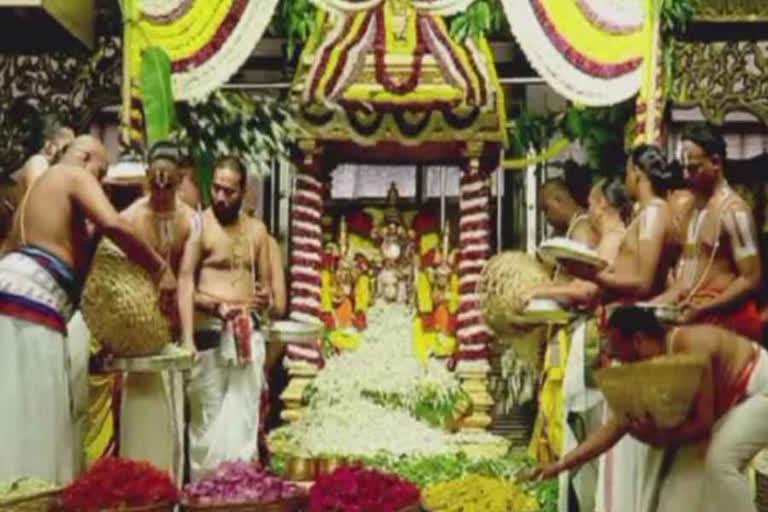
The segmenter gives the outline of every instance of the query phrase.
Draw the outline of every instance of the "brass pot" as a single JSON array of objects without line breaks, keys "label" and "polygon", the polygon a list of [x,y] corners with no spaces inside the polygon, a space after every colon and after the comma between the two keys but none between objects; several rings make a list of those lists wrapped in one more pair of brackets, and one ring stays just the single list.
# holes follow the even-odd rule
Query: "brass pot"
[{"label": "brass pot", "polygon": [[314,479],[315,473],[315,460],[311,458],[296,457],[292,456],[286,461],[286,477],[291,480],[298,481],[310,481]]},{"label": "brass pot", "polygon": [[336,470],[339,467],[346,464],[348,460],[343,457],[337,456],[328,456],[317,459],[316,464],[316,475],[325,474],[329,474]]}]

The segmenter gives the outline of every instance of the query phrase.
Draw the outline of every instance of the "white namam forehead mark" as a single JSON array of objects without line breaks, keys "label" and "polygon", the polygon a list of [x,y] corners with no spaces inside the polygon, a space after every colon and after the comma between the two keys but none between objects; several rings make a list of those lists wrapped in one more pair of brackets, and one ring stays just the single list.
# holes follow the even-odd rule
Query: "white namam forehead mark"
[{"label": "white namam forehead mark", "polygon": [[734,211],[724,216],[724,224],[730,235],[735,258],[738,260],[752,256],[756,256],[758,253],[757,244],[752,233],[751,224],[751,220],[748,212],[744,211]]},{"label": "white namam forehead mark", "polygon": [[654,233],[656,230],[656,225],[660,216],[660,209],[659,205],[653,204],[648,204],[640,214],[639,223],[639,240],[644,241],[648,241],[653,239]]}]

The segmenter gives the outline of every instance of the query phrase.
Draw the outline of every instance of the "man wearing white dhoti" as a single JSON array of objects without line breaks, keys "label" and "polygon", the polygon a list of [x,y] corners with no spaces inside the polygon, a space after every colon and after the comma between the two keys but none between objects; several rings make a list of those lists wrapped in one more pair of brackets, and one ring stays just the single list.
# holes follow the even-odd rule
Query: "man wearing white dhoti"
[{"label": "man wearing white dhoti", "polygon": [[136,238],[120,219],[104,194],[98,180],[106,165],[106,154],[102,144],[91,136],[80,136],[73,142],[58,164],[51,167],[31,184],[22,200],[16,225],[19,240],[0,261],[0,430],[0,480],[22,476],[31,476],[59,483],[67,483],[75,476],[76,468],[73,429],[73,401],[68,372],[69,356],[66,344],[66,325],[78,302],[79,286],[87,270],[89,259],[85,249],[89,244],[86,221],[90,220],[98,230],[111,238],[128,254],[157,278],[166,294],[176,288],[173,275],[160,257]]},{"label": "man wearing white dhoti", "polygon": [[241,211],[246,184],[246,170],[237,158],[225,157],[215,164],[211,188],[212,206],[201,214],[201,228],[192,233],[185,247],[179,277],[179,306],[184,344],[195,343],[199,356],[199,363],[193,370],[187,387],[190,406],[189,451],[192,478],[196,479],[223,460],[241,459],[248,460],[258,459],[257,443],[260,396],[263,388],[264,340],[255,330],[258,326],[252,314],[266,312],[269,306],[271,290],[270,283],[271,270],[269,238],[263,223]]},{"label": "man wearing white dhoti", "polygon": [[557,463],[541,469],[540,474],[547,477],[568,468],[577,466],[607,450],[627,433],[648,444],[677,449],[677,454],[663,480],[656,509],[665,512],[676,510],[693,510],[707,512],[757,512],[744,468],[768,442],[768,353],[751,340],[716,326],[698,325],[668,329],[661,326],[652,310],[633,306],[621,306],[616,309],[608,320],[613,355],[618,359],[629,362],[665,354],[699,354],[707,361],[690,415],[682,424],[672,428],[660,428],[650,417],[642,418],[614,419],[604,425],[587,440]]}]

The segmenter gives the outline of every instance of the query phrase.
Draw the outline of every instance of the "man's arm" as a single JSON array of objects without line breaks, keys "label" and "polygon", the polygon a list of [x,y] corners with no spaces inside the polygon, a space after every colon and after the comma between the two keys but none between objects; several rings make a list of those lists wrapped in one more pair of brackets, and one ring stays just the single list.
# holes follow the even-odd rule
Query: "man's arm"
[{"label": "man's arm", "polygon": [[109,238],[133,260],[145,269],[158,281],[166,274],[171,271],[165,261],[150,247],[135,235],[130,224],[120,217],[107,198],[96,178],[83,170],[74,170],[70,172],[72,177],[71,182],[70,195],[75,202],[81,206],[88,219],[92,221],[96,228]]},{"label": "man's arm", "polygon": [[190,233],[185,243],[184,249],[179,270],[178,285],[178,304],[182,334],[182,340],[186,348],[194,352],[194,320],[195,298],[195,276],[202,254],[202,218],[196,215],[192,218]]},{"label": "man's arm", "polygon": [[258,245],[254,249],[257,251],[258,281],[262,288],[262,292],[266,297],[268,306],[272,302],[271,298],[272,290],[272,277],[271,254],[269,239],[270,238],[265,226],[259,219],[253,219],[254,239],[254,243]]},{"label": "man's arm", "polygon": [[607,422],[603,424],[589,435],[585,441],[554,463],[539,469],[535,471],[533,477],[540,476],[544,478],[550,478],[555,476],[562,471],[567,471],[580,466],[586,462],[604,453],[615,445],[627,432],[627,428],[625,424],[619,422],[614,418],[610,418]]},{"label": "man's arm", "polygon": [[572,231],[570,238],[574,241],[581,243],[591,248],[595,248],[597,236],[586,218],[583,218],[577,222]]},{"label": "man's arm", "polygon": [[731,247],[731,253],[738,276],[713,300],[695,307],[697,315],[710,313],[729,308],[748,298],[760,289],[762,277],[762,271],[757,242],[756,230],[752,216],[748,210],[740,208],[724,213],[723,218],[723,227]]},{"label": "man's arm", "polygon": [[287,303],[286,286],[285,277],[280,246],[274,237],[269,236],[270,257],[271,265],[271,276],[273,296],[273,305],[272,314],[276,317],[281,317],[285,314]]},{"label": "man's arm", "polygon": [[619,292],[623,295],[629,295],[639,297],[646,297],[652,290],[656,275],[658,264],[662,251],[670,217],[667,207],[654,204],[646,207],[638,221],[638,240],[637,265],[634,272],[628,273],[618,273],[610,268],[596,275],[595,282],[603,288]]}]

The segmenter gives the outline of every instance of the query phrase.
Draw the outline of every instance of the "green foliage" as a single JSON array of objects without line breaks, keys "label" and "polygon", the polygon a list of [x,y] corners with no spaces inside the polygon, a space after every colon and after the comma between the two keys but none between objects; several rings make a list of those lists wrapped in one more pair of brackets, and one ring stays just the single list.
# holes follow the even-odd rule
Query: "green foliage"
[{"label": "green foliage", "polygon": [[522,111],[510,132],[509,137],[512,153],[516,155],[525,155],[530,147],[537,152],[544,150],[556,136],[564,136],[571,140],[580,142],[587,154],[587,164],[596,174],[612,174],[623,168],[625,160],[625,130],[634,112],[634,99],[609,107],[585,108],[569,106],[565,112],[550,116],[533,114],[526,110]]},{"label": "green foliage", "polygon": [[206,101],[194,104],[180,104],[178,114],[180,130],[176,135],[182,145],[189,148],[200,170],[201,192],[207,195],[212,165],[217,157],[229,154],[239,156],[250,170],[263,175],[271,173],[271,160],[288,160],[298,128],[291,113],[278,98],[266,95],[254,95],[244,92],[220,91],[211,94]]},{"label": "green foliage", "polygon": [[476,38],[482,36],[488,36],[506,33],[509,33],[506,17],[500,0],[475,0],[466,10],[453,16],[448,19],[449,29],[451,36],[458,41],[462,41],[469,37]]},{"label": "green foliage", "polygon": [[141,98],[144,112],[147,140],[148,146],[156,141],[167,137],[175,127],[176,119],[176,114],[171,85],[171,61],[165,50],[154,45],[144,50],[142,54],[139,81]]},{"label": "green foliage", "polygon": [[309,0],[280,0],[273,22],[273,28],[276,34],[286,39],[286,54],[290,60],[296,52],[296,48],[302,45],[307,41],[315,27],[317,7]]},{"label": "green foliage", "polygon": [[684,32],[688,24],[695,14],[699,0],[661,0],[661,16],[662,30],[668,34]]}]

